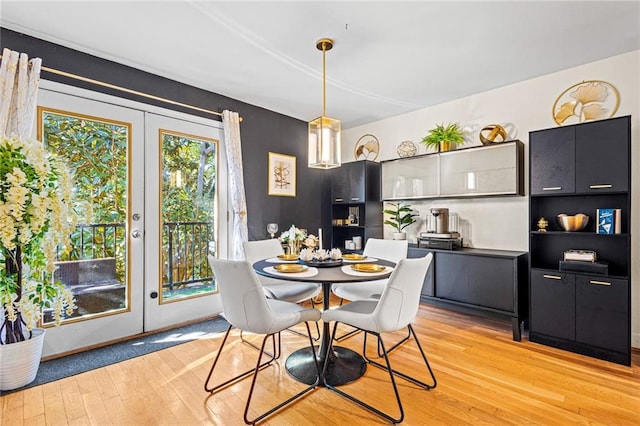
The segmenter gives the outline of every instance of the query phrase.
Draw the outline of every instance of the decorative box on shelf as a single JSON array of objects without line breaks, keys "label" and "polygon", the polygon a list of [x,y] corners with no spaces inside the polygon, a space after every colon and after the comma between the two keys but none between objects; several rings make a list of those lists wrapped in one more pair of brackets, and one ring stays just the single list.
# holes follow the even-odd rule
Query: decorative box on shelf
[{"label": "decorative box on shelf", "polygon": [[595,262],[583,261],[564,261],[560,260],[559,263],[559,271],[582,272],[592,274],[599,274],[608,275],[608,263],[600,261]]}]

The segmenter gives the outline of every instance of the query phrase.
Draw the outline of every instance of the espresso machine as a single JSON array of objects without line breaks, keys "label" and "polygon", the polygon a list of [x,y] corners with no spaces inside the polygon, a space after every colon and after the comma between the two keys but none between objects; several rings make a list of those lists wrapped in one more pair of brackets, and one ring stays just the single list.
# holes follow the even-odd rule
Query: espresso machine
[{"label": "espresso machine", "polygon": [[[419,233],[418,240],[418,247],[452,250],[462,247],[462,240],[458,231],[450,231],[450,225],[449,221],[450,217],[448,208],[431,208],[427,220],[427,231]],[[457,229],[457,214],[454,221],[455,222],[454,229]]]}]

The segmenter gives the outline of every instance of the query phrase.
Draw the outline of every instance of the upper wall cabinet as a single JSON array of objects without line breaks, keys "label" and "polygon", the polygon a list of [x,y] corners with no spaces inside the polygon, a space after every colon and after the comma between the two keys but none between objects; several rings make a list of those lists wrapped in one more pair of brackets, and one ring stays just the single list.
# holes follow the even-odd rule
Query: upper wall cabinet
[{"label": "upper wall cabinet", "polygon": [[364,203],[367,201],[374,201],[379,202],[380,168],[380,164],[370,161],[363,160],[354,162],[345,163],[340,167],[332,170],[331,191],[333,204],[353,204]]},{"label": "upper wall cabinet", "polygon": [[382,162],[382,200],[392,200],[435,198],[458,198],[492,196],[524,195],[524,147],[522,141],[516,140],[499,144],[461,149],[442,153],[430,154]]},{"label": "upper wall cabinet", "polygon": [[629,161],[626,155],[630,141],[629,130],[630,116],[530,132],[531,150],[531,195],[579,194],[617,192],[628,192]]},{"label": "upper wall cabinet", "polygon": [[408,199],[437,197],[439,194],[439,171],[440,163],[438,154],[424,155],[403,159],[381,162],[382,172],[382,200]]}]

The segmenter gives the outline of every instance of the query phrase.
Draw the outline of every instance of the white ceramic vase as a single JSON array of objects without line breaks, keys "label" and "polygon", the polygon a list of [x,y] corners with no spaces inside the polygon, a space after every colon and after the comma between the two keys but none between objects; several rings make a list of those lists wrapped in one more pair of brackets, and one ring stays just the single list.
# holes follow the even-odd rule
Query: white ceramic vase
[{"label": "white ceramic vase", "polygon": [[406,240],[407,237],[406,232],[394,232],[393,235],[393,239],[396,240]]},{"label": "white ceramic vase", "polygon": [[36,328],[32,330],[32,337],[22,342],[0,345],[0,390],[10,390],[19,388],[25,386],[30,383],[35,379],[39,366],[44,342],[45,330]]}]

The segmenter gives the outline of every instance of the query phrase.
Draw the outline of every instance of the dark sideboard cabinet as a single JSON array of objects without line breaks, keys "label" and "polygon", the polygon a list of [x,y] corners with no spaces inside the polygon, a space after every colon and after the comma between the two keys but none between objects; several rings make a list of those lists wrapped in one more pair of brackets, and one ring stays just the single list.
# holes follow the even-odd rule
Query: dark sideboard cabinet
[{"label": "dark sideboard cabinet", "polygon": [[512,324],[513,340],[520,341],[522,324],[527,318],[528,305],[527,278],[527,253],[515,251],[469,248],[457,250],[439,250],[409,247],[408,258],[424,257],[429,252],[434,252],[434,261],[424,281],[421,297],[422,302],[477,315],[510,320]]},{"label": "dark sideboard cabinet", "polygon": [[[332,170],[331,180],[332,228],[332,248],[339,248],[344,252],[361,252],[368,238],[383,238],[383,220],[382,203],[380,199],[381,172],[380,163],[364,160],[354,162],[343,163],[341,167]],[[359,250],[345,248],[345,242],[351,240],[355,237],[361,237],[362,245]],[[352,219],[348,220],[351,214]]]},{"label": "dark sideboard cabinet", "polygon": [[[530,132],[529,144],[530,154],[530,236],[529,240],[530,272],[530,341],[536,342],[630,366],[631,356],[631,234],[631,116],[617,118]],[[582,271],[561,269],[559,264],[567,250],[584,250],[595,251],[598,262],[607,267],[606,272],[593,270]],[[597,233],[597,209],[620,209],[618,233],[609,234]],[[556,222],[556,216],[562,213],[570,215],[582,213],[590,217],[585,229],[572,232],[564,232]],[[545,231],[538,230],[538,220],[543,217],[550,223]]]}]

